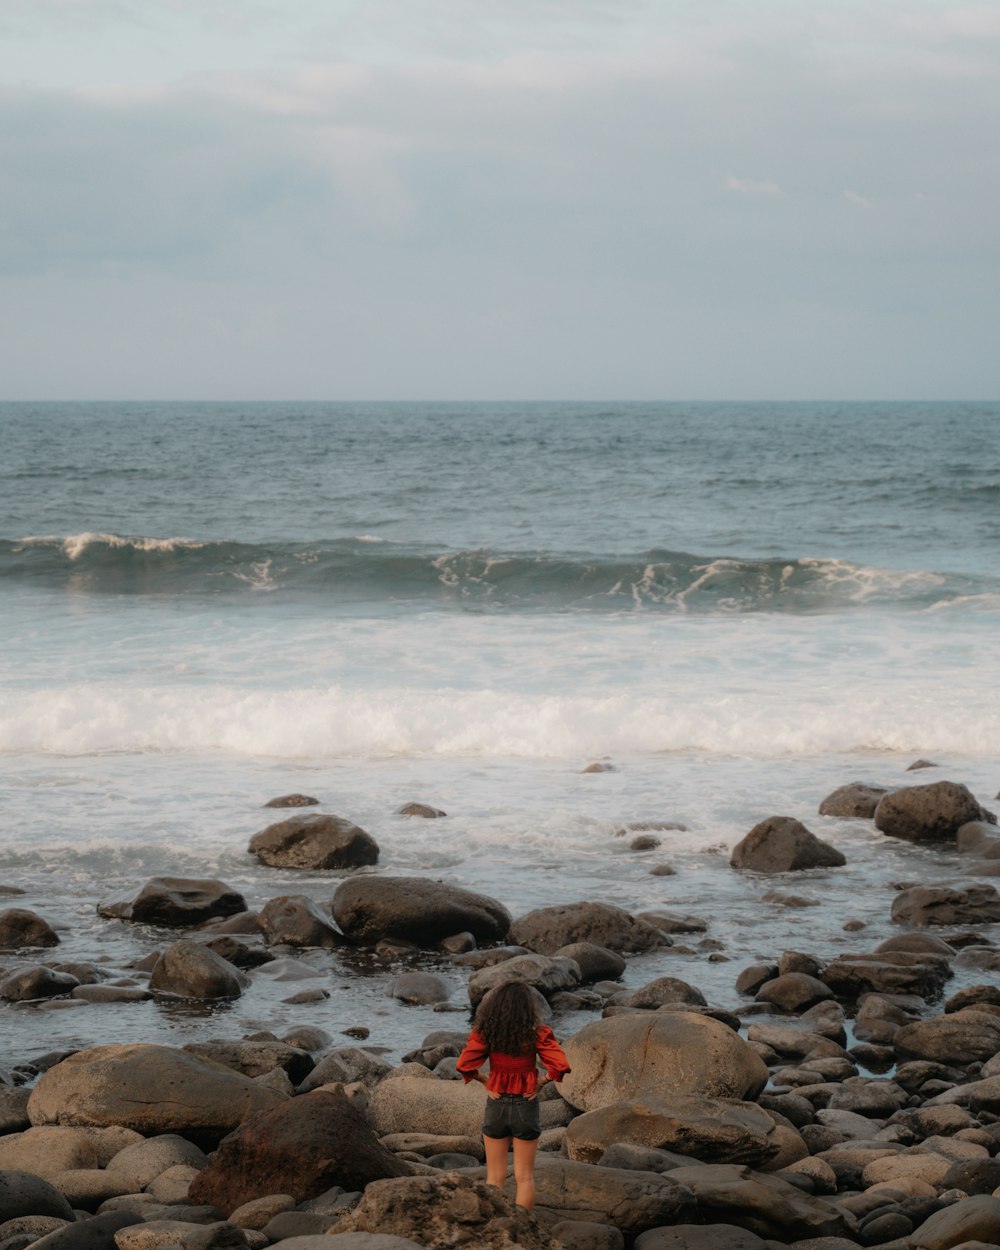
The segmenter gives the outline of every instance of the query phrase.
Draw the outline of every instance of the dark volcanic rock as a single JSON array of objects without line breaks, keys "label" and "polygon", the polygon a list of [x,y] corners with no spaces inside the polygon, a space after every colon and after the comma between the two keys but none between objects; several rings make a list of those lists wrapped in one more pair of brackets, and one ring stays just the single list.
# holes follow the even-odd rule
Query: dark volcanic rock
[{"label": "dark volcanic rock", "polygon": [[856,782],[844,785],[835,790],[822,801],[818,810],[820,815],[845,818],[872,818],[880,800],[888,792],[887,787],[877,786]]},{"label": "dark volcanic rock", "polygon": [[245,898],[220,881],[171,877],[158,877],[150,880],[131,898],[122,898],[99,904],[98,913],[104,917],[121,919],[153,925],[190,927],[214,917],[229,916],[246,910]]},{"label": "dark volcanic rock", "polygon": [[240,970],[202,944],[182,939],[172,944],[161,955],[151,973],[149,984],[150,990],[186,998],[207,1000],[239,997],[251,982]]},{"label": "dark volcanic rock", "polygon": [[11,908],[0,911],[0,947],[7,948],[34,947],[51,947],[59,944],[59,938],[48,922],[36,913],[28,909]]},{"label": "dark volcanic rock", "polygon": [[906,787],[889,792],[880,800],[875,813],[875,825],[886,835],[917,842],[928,841],[954,841],[959,828],[968,822],[981,821],[996,823],[996,816],[981,807],[967,787],[958,783],[943,781],[927,785]]},{"label": "dark volcanic rock", "polygon": [[760,822],[734,847],[730,862],[732,867],[767,873],[795,871],[823,867],[836,867],[846,865],[846,859],[837,849],[813,835],[803,824],[793,818],[777,816]]},{"label": "dark volcanic rock", "polygon": [[540,954],[552,955],[568,944],[584,941],[616,951],[629,953],[654,949],[668,944],[661,932],[653,926],[612,905],[601,903],[580,902],[572,904],[562,904],[539,908],[520,917],[510,926],[510,940]]},{"label": "dark volcanic rock", "polygon": [[345,881],[337,890],[333,899],[334,918],[341,929],[352,941],[372,945],[384,938],[393,938],[415,943],[423,948],[433,948],[443,939],[463,931],[471,932],[478,941],[500,941],[506,936],[510,923],[510,913],[497,900],[450,884],[421,877],[394,877],[360,876]]},{"label": "dark volcanic rock", "polygon": [[290,1195],[298,1202],[314,1198],[335,1185],[349,1191],[362,1189],[373,1180],[409,1175],[410,1168],[381,1146],[361,1114],[345,1096],[320,1090],[291,1099],[276,1107],[253,1115],[222,1141],[214,1157],[193,1181],[189,1193],[189,1202],[211,1204],[227,1214],[250,1200],[277,1193]]},{"label": "dark volcanic rock", "polygon": [[0,1223],[22,1216],[52,1216],[70,1221],[75,1219],[73,1211],[64,1196],[44,1179],[32,1173],[16,1170],[1,1170],[0,1175]]},{"label": "dark volcanic rock", "polygon": [[319,870],[345,869],[376,864],[379,857],[379,846],[368,833],[342,817],[312,813],[291,817],[268,827],[251,838],[248,851],[270,866],[280,868]]}]

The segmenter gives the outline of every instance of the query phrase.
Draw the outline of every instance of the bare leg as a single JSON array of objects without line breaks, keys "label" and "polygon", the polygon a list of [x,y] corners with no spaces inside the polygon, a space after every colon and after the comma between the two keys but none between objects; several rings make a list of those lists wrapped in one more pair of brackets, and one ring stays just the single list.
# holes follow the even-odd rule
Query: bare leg
[{"label": "bare leg", "polygon": [[484,1135],[483,1139],[486,1158],[487,1175],[486,1182],[503,1190],[505,1185],[510,1138],[494,1138]]},{"label": "bare leg", "polygon": [[534,1163],[538,1144],[537,1140],[525,1140],[513,1138],[514,1171],[516,1182],[516,1203],[528,1211],[533,1210],[535,1203]]}]

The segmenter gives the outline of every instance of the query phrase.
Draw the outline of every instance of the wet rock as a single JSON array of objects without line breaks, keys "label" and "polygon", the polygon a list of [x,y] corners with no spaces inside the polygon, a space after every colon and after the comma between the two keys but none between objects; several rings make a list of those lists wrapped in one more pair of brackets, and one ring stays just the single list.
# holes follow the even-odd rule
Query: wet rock
[{"label": "wet rock", "polygon": [[75,1218],[69,1203],[54,1187],[41,1177],[22,1169],[2,1169],[0,1173],[0,1223],[23,1216],[50,1216],[72,1222]]},{"label": "wet rock", "polygon": [[512,980],[521,981],[531,986],[544,996],[548,997],[560,991],[573,989],[580,984],[581,976],[579,966],[571,959],[547,956],[529,953],[475,972],[470,979],[468,988],[470,1001],[474,1008],[489,991],[499,985]]},{"label": "wet rock", "polygon": [[949,997],[944,1003],[943,1008],[946,1014],[953,1013],[968,1007],[984,1004],[995,1006],[1000,1006],[1000,988],[992,984],[979,984],[965,987]]},{"label": "wet rock", "polygon": [[778,974],[778,968],[776,964],[755,964],[747,967],[738,975],[735,985],[737,992],[745,995],[754,994],[767,982],[775,978]]},{"label": "wet rock", "polygon": [[215,1155],[191,1185],[189,1201],[210,1204],[227,1214],[251,1200],[279,1192],[289,1194],[298,1202],[318,1196],[333,1185],[359,1190],[375,1179],[405,1176],[410,1170],[379,1144],[365,1120],[343,1095],[319,1090],[255,1114],[221,1142]]},{"label": "wet rock", "polygon": [[337,890],[333,899],[333,915],[342,931],[355,943],[373,944],[385,938],[399,939],[412,942],[424,949],[432,948],[443,939],[461,931],[471,932],[479,942],[503,941],[510,926],[510,913],[496,899],[429,878],[358,876],[345,881]]},{"label": "wet rock", "polygon": [[70,992],[72,998],[92,1003],[137,1003],[151,1000],[154,996],[148,990],[102,984],[86,984],[77,986]]},{"label": "wet rock", "polygon": [[70,994],[79,984],[77,978],[67,973],[57,972],[43,965],[35,965],[7,975],[0,983],[0,1000],[13,1001],[30,1001],[57,997]]},{"label": "wet rock", "polygon": [[891,791],[882,797],[875,812],[875,826],[887,835],[915,842],[954,842],[958,829],[963,825],[973,821],[996,823],[996,818],[979,804],[966,786],[958,783],[943,781],[927,785],[906,787]]},{"label": "wet rock", "polygon": [[314,797],[299,793],[294,793],[277,797],[270,800],[263,805],[266,808],[295,808],[318,805],[320,800]]},{"label": "wet rock", "polygon": [[956,954],[955,948],[943,939],[931,934],[910,932],[897,934],[879,944],[875,949],[875,954],[882,954],[900,952],[915,954],[931,953],[950,959]]},{"label": "wet rock", "polygon": [[258,939],[247,936],[235,936],[227,933],[211,934],[198,934],[191,935],[191,940],[196,941],[242,971],[251,970],[274,960],[274,955],[265,949]]},{"label": "wet rock", "polygon": [[330,1229],[338,1236],[345,1233],[377,1233],[410,1238],[419,1246],[466,1247],[487,1250],[504,1250],[516,1246],[528,1250],[558,1250],[558,1245],[531,1214],[515,1206],[496,1188],[458,1173],[375,1181],[368,1186],[359,1205]]},{"label": "wet rock", "polygon": [[555,952],[555,958],[569,959],[576,963],[580,970],[581,983],[585,984],[608,979],[613,980],[622,976],[627,966],[625,959],[617,952],[590,942],[569,943]]},{"label": "wet rock", "polygon": [[328,917],[324,915],[313,901],[304,895],[283,895],[269,900],[260,911],[258,921],[262,932],[269,943],[301,947],[333,948],[346,945],[346,939],[336,928]]},{"label": "wet rock", "polygon": [[895,1035],[894,1044],[899,1054],[939,1062],[966,1065],[976,1061],[983,1062],[1000,1051],[1000,1019],[968,1008],[955,1013],[918,1021],[900,1028]]},{"label": "wet rock", "polygon": [[784,1243],[811,1237],[834,1236],[850,1236],[856,1226],[853,1218],[832,1203],[805,1194],[787,1181],[734,1164],[683,1166],[670,1173],[670,1178],[693,1191],[697,1200],[699,1216],[707,1223],[724,1222],[746,1228],[760,1236]]},{"label": "wet rock", "polygon": [[441,810],[429,805],[417,802],[410,802],[399,809],[398,814],[410,817],[417,817],[425,819],[436,819],[444,817],[448,814]]},{"label": "wet rock", "polygon": [[182,940],[172,944],[162,953],[151,973],[149,987],[152,991],[190,999],[211,1000],[239,997],[250,984],[249,978],[233,965],[202,945],[188,940]]},{"label": "wet rock", "polygon": [[834,960],[822,970],[821,978],[839,997],[854,998],[866,993],[891,994],[911,994],[926,998],[933,997],[940,993],[952,973],[949,963],[942,957],[930,954],[918,955],[901,952],[889,952],[884,955],[872,954],[844,955]]},{"label": "wet rock", "polygon": [[791,894],[774,890],[770,890],[761,895],[761,902],[783,907],[794,910],[800,910],[820,905],[820,900],[800,895]]},{"label": "wet rock", "polygon": [[749,1045],[731,1029],[708,1016],[682,1011],[659,1013],[629,1013],[591,1022],[563,1045],[573,1071],[565,1077],[559,1089],[564,1099],[580,1111],[589,1111],[621,1101],[641,1100],[663,1094],[695,1093],[713,1097],[755,1098],[767,1082],[767,1069]]},{"label": "wet rock", "polygon": [[992,923],[1000,919],[1000,895],[992,885],[978,884],[966,888],[942,886],[915,886],[901,891],[893,901],[891,915],[893,923],[917,925],[956,925]]},{"label": "wet rock", "polygon": [[207,1063],[176,1048],[156,1045],[121,1044],[90,1048],[76,1052],[44,1073],[30,1095],[28,1107],[31,1123],[108,1126],[121,1125],[143,1133],[192,1132],[223,1132],[232,1129],[251,1113],[282,1101],[281,1096],[234,1072]]},{"label": "wet rock", "polygon": [[640,834],[631,839],[628,845],[630,850],[634,852],[640,852],[657,849],[661,844],[660,839],[651,834]]},{"label": "wet rock", "polygon": [[423,971],[409,971],[396,976],[389,985],[387,993],[394,998],[413,1005],[424,1005],[446,1001],[450,995],[448,984],[443,978],[432,973]]},{"label": "wet rock", "polygon": [[821,802],[818,810],[820,815],[844,818],[873,818],[879,801],[888,792],[886,787],[857,782],[844,785],[836,789]]},{"label": "wet rock", "polygon": [[228,1068],[250,1078],[262,1077],[278,1068],[286,1072],[293,1083],[297,1084],[305,1079],[315,1067],[313,1056],[303,1049],[279,1040],[237,1040],[214,1039],[203,1042],[186,1043],[182,1048],[185,1052]]},{"label": "wet rock", "polygon": [[575,1117],[567,1127],[566,1144],[570,1159],[591,1163],[599,1162],[607,1149],[616,1143],[650,1146],[690,1156],[705,1162],[737,1162],[760,1166],[773,1159],[781,1150],[775,1123],[766,1112],[752,1103],[691,1094],[683,1095],[660,1094],[642,1100],[617,1102]]},{"label": "wet rock", "polygon": [[610,763],[597,761],[589,764],[580,771],[584,774],[597,774],[615,771],[615,766]]},{"label": "wet rock", "polygon": [[959,827],[955,836],[956,850],[963,854],[974,853],[995,855],[1000,844],[997,825],[986,821],[973,821]]},{"label": "wet rock", "polygon": [[616,1005],[625,1006],[645,1010],[656,1010],[667,1003],[678,1003],[690,1006],[707,1006],[706,1001],[701,991],[687,982],[673,977],[660,977],[635,990],[616,995],[612,1002]]},{"label": "wet rock", "polygon": [[59,937],[45,919],[29,909],[9,908],[0,911],[0,948],[51,947],[59,944]]},{"label": "wet rock", "polygon": [[762,984],[755,994],[757,1001],[768,1002],[790,1012],[800,1012],[820,1002],[833,997],[833,992],[828,985],[814,976],[801,972],[788,972]]},{"label": "wet rock", "polygon": [[373,837],[347,819],[337,816],[311,813],[292,817],[269,826],[249,839],[248,851],[269,866],[279,868],[316,870],[334,870],[377,864],[380,849]]},{"label": "wet rock", "polygon": [[306,980],[323,977],[324,973],[306,961],[297,959],[274,959],[255,969],[255,977],[279,983]]},{"label": "wet rock", "polygon": [[146,882],[137,893],[99,904],[97,910],[102,917],[168,927],[190,927],[214,917],[225,917],[247,910],[243,896],[218,880],[171,877],[157,877]]},{"label": "wet rock", "polygon": [[471,952],[477,949],[476,937],[470,932],[466,931],[442,939],[438,946],[447,953],[457,955]]},{"label": "wet rock", "polygon": [[624,953],[652,950],[667,944],[660,930],[617,907],[602,903],[579,902],[572,904],[562,904],[539,908],[518,918],[510,925],[510,938],[514,942],[540,954],[551,955],[567,944],[583,941]]},{"label": "wet rock", "polygon": [[847,861],[840,851],[815,836],[800,822],[790,817],[775,816],[759,823],[734,847],[730,861],[731,867],[765,873],[797,871],[815,868],[844,866]]},{"label": "wet rock", "polygon": [[636,918],[651,925],[665,935],[700,933],[707,931],[707,922],[697,917],[666,912],[659,910],[638,913]]}]

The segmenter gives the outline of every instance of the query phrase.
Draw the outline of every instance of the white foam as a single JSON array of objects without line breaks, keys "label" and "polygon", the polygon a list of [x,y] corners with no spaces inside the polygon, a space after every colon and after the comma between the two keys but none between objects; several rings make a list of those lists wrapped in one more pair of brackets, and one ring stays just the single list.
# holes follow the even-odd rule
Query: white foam
[{"label": "white foam", "polygon": [[180,549],[200,550],[206,544],[191,539],[178,537],[163,538],[149,537],[131,537],[109,532],[86,531],[68,536],[45,535],[39,536],[30,535],[17,540],[20,545],[54,546],[60,547],[71,561],[77,560],[90,546],[104,546],[110,549],[130,548],[137,551],[150,552],[157,551],[168,552]]},{"label": "white foam", "polygon": [[721,692],[669,699],[639,695],[534,694],[488,690],[382,688],[377,691],[348,690],[338,686],[271,691],[232,686],[195,687],[153,686],[130,689],[109,685],[65,685],[62,689],[12,693],[0,716],[0,751],[77,755],[108,752],[220,752],[231,755],[310,759],[354,757],[415,756],[546,759],[688,751],[759,758],[877,750],[969,754],[1000,753],[1000,711],[988,690],[956,692],[949,701],[944,691],[919,690],[908,696],[843,684],[800,695],[793,705],[782,691],[767,699],[761,692]]}]

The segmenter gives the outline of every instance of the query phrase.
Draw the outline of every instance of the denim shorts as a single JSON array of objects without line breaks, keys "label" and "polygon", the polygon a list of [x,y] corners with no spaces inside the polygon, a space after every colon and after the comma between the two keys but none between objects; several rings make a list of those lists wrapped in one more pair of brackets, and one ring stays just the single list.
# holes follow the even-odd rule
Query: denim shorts
[{"label": "denim shorts", "polygon": [[483,1136],[500,1139],[513,1137],[525,1141],[536,1140],[540,1134],[540,1112],[537,1098],[531,1099],[518,1095],[501,1095],[498,1099],[488,1098],[485,1108],[482,1128]]}]

